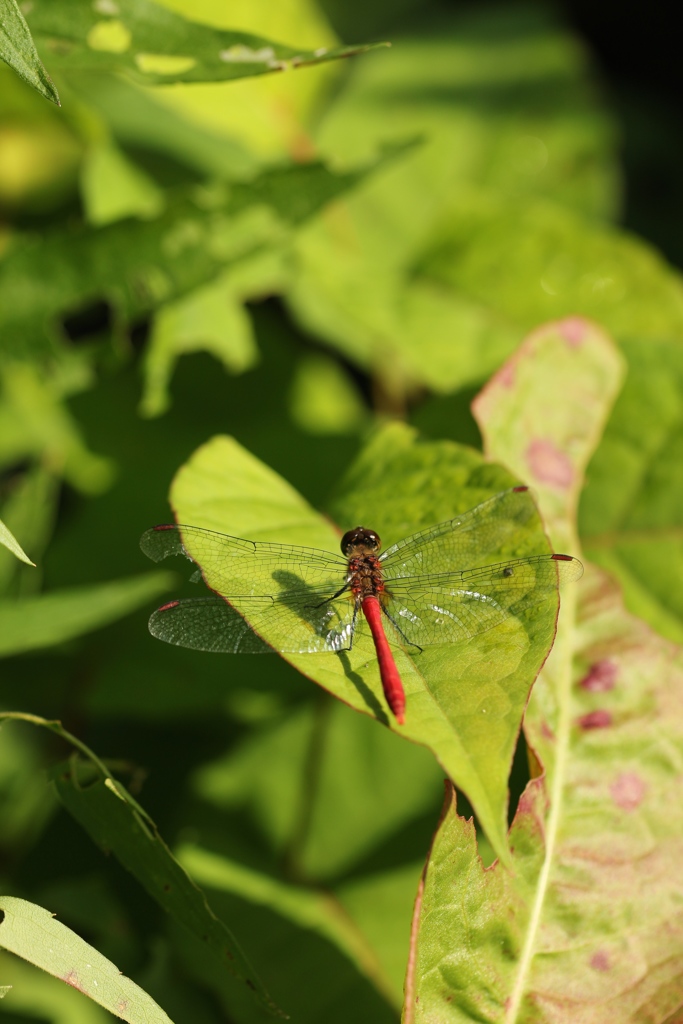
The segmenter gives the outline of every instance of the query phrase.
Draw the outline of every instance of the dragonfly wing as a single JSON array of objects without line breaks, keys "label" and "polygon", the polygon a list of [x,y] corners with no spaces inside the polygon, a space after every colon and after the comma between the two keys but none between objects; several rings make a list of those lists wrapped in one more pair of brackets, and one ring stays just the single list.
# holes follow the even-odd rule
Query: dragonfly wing
[{"label": "dragonfly wing", "polygon": [[[343,650],[351,646],[354,603],[348,590],[334,598],[345,586],[348,569],[347,559],[319,549],[266,542],[255,542],[195,527],[180,525],[157,527],[146,532],[141,539],[141,548],[155,562],[171,555],[182,554],[199,565],[204,582],[219,596],[214,600],[173,602],[157,612],[153,632],[165,640],[158,630],[170,632],[170,642],[205,650],[254,652],[262,649],[262,643],[250,640],[246,634],[250,630],[277,651],[289,653]],[[207,624],[200,620],[203,608]]]},{"label": "dragonfly wing", "polygon": [[344,586],[348,565],[344,557],[320,549],[275,543],[247,540],[196,527],[179,525],[153,527],[142,536],[140,544],[145,554],[157,563],[170,555],[183,555],[197,564],[207,585],[224,596],[273,596],[283,591],[298,587],[309,587],[316,590],[327,590],[330,596]]},{"label": "dragonfly wing", "polygon": [[448,572],[480,565],[490,557],[500,558],[501,554],[519,554],[518,538],[522,529],[531,522],[540,523],[538,510],[527,488],[513,488],[498,494],[463,514],[412,535],[389,548],[380,557],[385,579],[390,580],[410,576]]},{"label": "dragonfly wing", "polygon": [[349,602],[333,602],[320,609],[312,610],[307,622],[294,623],[286,606],[282,602],[260,599],[243,600],[239,611],[220,596],[171,601],[151,614],[148,630],[158,639],[182,647],[220,653],[317,653],[348,649],[351,645],[353,626],[353,610]]},{"label": "dragonfly wing", "polygon": [[496,626],[511,616],[519,617],[532,607],[545,602],[557,591],[558,583],[576,580],[582,575],[583,567],[578,559],[566,556],[540,555],[458,572],[418,576],[410,579],[391,581],[385,593],[385,609],[407,642],[421,647],[468,639]]}]

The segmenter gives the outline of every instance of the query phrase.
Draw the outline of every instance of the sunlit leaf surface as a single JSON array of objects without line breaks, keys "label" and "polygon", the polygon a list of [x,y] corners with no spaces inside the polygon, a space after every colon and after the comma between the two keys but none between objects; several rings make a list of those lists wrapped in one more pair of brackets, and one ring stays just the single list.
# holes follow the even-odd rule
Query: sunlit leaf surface
[{"label": "sunlit leaf surface", "polygon": [[[528,692],[553,639],[558,597],[554,585],[535,592],[529,583],[533,601],[513,604],[477,635],[447,636],[449,642],[409,655],[405,646],[396,648],[397,661],[408,698],[407,722],[401,734],[429,746],[449,773],[467,793],[499,854],[505,857],[504,828],[507,793],[506,782],[519,723]],[[349,473],[332,508],[336,521],[345,525],[362,522],[379,531],[387,549],[406,534],[470,508],[512,482],[504,471],[484,464],[478,455],[454,445],[419,444],[411,432],[395,425],[378,433]],[[308,549],[319,548],[330,579],[335,567],[343,583],[344,560],[334,553],[338,540],[329,522],[322,519],[289,486],[230,439],[217,438],[199,450],[176,477],[170,497],[178,520],[255,541],[303,543]],[[374,649],[368,636],[360,632],[351,649],[337,654],[287,655],[287,660],[345,702],[395,728],[384,709]],[[492,515],[478,530],[464,531],[467,549],[459,552],[464,563],[484,565],[547,551],[545,536],[529,496],[523,516]],[[204,570],[204,579],[215,591],[231,596],[250,593],[250,573],[248,556],[223,560],[203,542],[206,534],[180,530],[184,548]],[[232,650],[238,649],[251,635],[262,651],[264,640],[283,648],[282,635],[297,636],[304,627],[315,642],[312,650],[322,649],[310,622],[302,621],[286,601],[279,606],[277,623],[269,626],[268,606],[262,613],[237,598],[235,604],[248,619],[254,616],[260,638],[241,627],[239,641],[230,644],[233,626],[225,622],[225,634]],[[182,548],[169,548],[167,531],[143,538],[143,546],[155,559]],[[185,644],[181,615],[178,633],[172,626],[184,606],[157,613],[171,624],[161,635],[173,643]],[[205,606],[191,604],[198,617],[194,635],[202,617],[219,608],[236,618],[235,613],[214,598]],[[290,552],[287,571],[296,573],[295,554]],[[396,493],[407,494],[407,500],[396,501]]]}]

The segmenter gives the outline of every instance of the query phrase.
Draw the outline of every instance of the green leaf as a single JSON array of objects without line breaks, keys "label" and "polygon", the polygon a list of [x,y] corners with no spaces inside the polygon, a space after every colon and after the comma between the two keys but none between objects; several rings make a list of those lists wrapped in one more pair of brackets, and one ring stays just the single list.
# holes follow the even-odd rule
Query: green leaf
[{"label": "green leaf", "polygon": [[683,643],[683,597],[679,583],[683,575],[683,393],[683,351],[678,340],[630,339],[622,345],[630,370],[599,447],[588,468],[588,483],[581,500],[579,523],[584,549],[592,560],[615,575],[623,589],[626,606],[669,639]]},{"label": "green leaf", "polygon": [[386,975],[372,947],[333,895],[324,891],[285,883],[239,864],[225,857],[192,844],[185,844],[176,852],[180,863],[196,881],[205,887],[233,893],[252,902],[267,906],[300,927],[314,931],[335,944],[396,1008],[400,1010],[400,1000]]},{"label": "green leaf", "polygon": [[[351,714],[347,707],[320,698],[313,704],[298,709],[276,724],[253,733],[222,758],[204,765],[196,774],[193,788],[202,802],[222,810],[244,808],[293,877],[329,884],[347,875],[383,843],[417,817],[435,810],[443,773],[421,745],[406,745],[391,731],[379,728],[365,716]],[[314,771],[315,785],[310,782]]]},{"label": "green leaf", "polygon": [[133,1024],[172,1024],[169,1017],[147,993],[119,971],[117,967],[74,932],[56,920],[50,912],[25,900],[4,895],[0,900],[0,946],[10,951],[62,980],[108,1010],[117,1017]]},{"label": "green leaf", "polygon": [[[520,608],[502,623],[470,640],[426,649],[417,657],[398,649],[397,663],[408,699],[406,725],[399,727],[386,715],[373,643],[362,635],[350,651],[339,654],[285,655],[286,660],[346,703],[433,750],[443,767],[468,795],[498,855],[506,858],[505,832],[508,776],[516,737],[529,690],[553,640],[558,595],[548,594],[531,608]],[[515,482],[505,470],[485,464],[479,454],[455,445],[419,443],[409,429],[394,424],[377,433],[346,478],[331,511],[339,524],[371,523],[388,546],[420,528],[440,522],[470,508]],[[254,540],[275,540],[335,551],[339,539],[329,521],[318,515],[288,484],[229,438],[219,437],[201,447],[175,477],[170,498],[178,521]],[[529,523],[513,530],[509,539],[503,527],[499,543],[486,553],[487,562],[548,551],[541,521],[529,508]],[[212,565],[203,565],[205,582],[219,593],[226,593],[226,565],[220,580],[214,577]],[[238,580],[229,594],[241,593],[245,582]],[[186,537],[186,550],[193,556],[192,538]],[[299,621],[290,611],[292,626]]]},{"label": "green leaf", "polygon": [[338,362],[324,355],[307,355],[299,362],[292,386],[289,400],[291,415],[297,424],[310,433],[326,435],[356,432],[366,421],[367,410],[351,378]]},{"label": "green leaf", "polygon": [[108,853],[113,853],[125,869],[135,877],[151,896],[174,920],[201,939],[204,950],[217,959],[222,971],[249,988],[270,1013],[279,1013],[226,925],[213,914],[201,890],[195,885],[172,855],[151,820],[121,785],[110,778],[97,777],[93,782],[92,772],[84,772],[84,765],[73,760],[52,770],[52,779],[62,803],[96,843]]},{"label": "green leaf", "polygon": [[[515,347],[524,332],[555,313],[548,310],[549,297],[538,284],[546,266],[566,252],[580,278],[584,260],[590,260],[592,279],[583,283],[584,291],[611,275],[604,265],[607,254],[594,252],[598,241],[582,242],[586,217],[612,216],[618,171],[613,152],[615,131],[587,85],[585,61],[577,41],[556,25],[545,9],[504,6],[494,10],[464,12],[432,22],[400,43],[386,62],[368,56],[323,121],[317,138],[321,149],[343,166],[369,156],[380,143],[418,130],[425,142],[422,148],[333,206],[303,232],[297,243],[298,263],[287,301],[301,324],[381,379],[387,392],[402,396],[423,385],[442,393],[484,380]],[[547,206],[569,224],[560,240],[546,237],[550,229],[519,222],[540,204],[540,221]],[[634,267],[631,275],[641,300],[648,295]],[[508,311],[513,302],[529,307],[524,319]],[[482,264],[481,271],[466,277],[467,262]],[[534,247],[543,265],[539,271],[533,260]],[[610,289],[603,294],[589,297],[610,300]]]},{"label": "green leaf", "polygon": [[[114,466],[110,459],[95,454],[88,450],[81,436],[79,427],[63,400],[70,391],[57,373],[42,372],[29,361],[9,361],[0,364],[0,465],[11,466],[23,460],[37,461],[56,471],[81,492],[99,494],[111,484],[114,474]],[[15,296],[19,307],[22,284],[29,284],[28,274],[22,281],[13,280],[19,291]],[[11,318],[10,308],[0,308],[0,322],[4,314]],[[16,322],[17,338],[21,329],[21,322]],[[0,269],[0,292],[2,292],[2,273]],[[37,281],[29,285],[30,289],[39,285]],[[30,325],[25,321],[24,326],[29,333]],[[9,306],[14,305],[13,300],[8,298]]]},{"label": "green leaf", "polygon": [[9,656],[62,643],[117,620],[168,589],[174,577],[167,573],[151,573],[127,579],[90,586],[67,588],[43,595],[12,601],[0,601],[0,656]]},{"label": "green leaf", "polygon": [[[682,895],[677,866],[683,854],[681,809],[675,795],[683,752],[683,716],[677,695],[683,684],[682,650],[657,636],[624,610],[616,585],[599,570],[589,566],[584,580],[564,598],[556,645],[532,693],[523,727],[543,770],[529,784],[520,801],[510,834],[515,874],[481,867],[472,823],[457,817],[451,793],[429,859],[415,920],[404,1020],[413,1024],[437,1018],[447,1024],[476,1015],[513,1024],[562,1008],[562,1019],[665,1023],[680,1010],[680,965],[683,952],[677,909]],[[538,331],[500,372],[474,404],[491,455],[503,458],[514,468],[531,465],[553,537],[563,542],[575,532],[576,503],[583,475],[621,378],[621,360],[596,328],[574,321]],[[520,424],[516,414],[523,403],[528,420]],[[560,391],[548,384],[561,379]]]},{"label": "green leaf", "polygon": [[38,55],[30,32],[20,8],[15,0],[0,0],[0,59],[9,65],[19,76],[24,81],[47,99],[59,106],[60,102],[57,91]]},{"label": "green leaf", "polygon": [[248,184],[196,188],[179,195],[156,220],[115,223],[96,231],[58,229],[48,233],[41,239],[20,241],[0,264],[0,328],[7,353],[46,352],[48,338],[55,344],[63,340],[58,318],[97,300],[105,300],[113,306],[119,323],[124,325],[212,280],[227,265],[286,236],[287,229],[310,216],[333,197],[357,183],[361,174],[334,175],[320,164],[274,169]]},{"label": "green leaf", "polygon": [[5,524],[0,519],[0,543],[11,552],[20,560],[27,564],[35,567],[35,565],[23,550],[15,538]]},{"label": "green leaf", "polygon": [[161,415],[170,406],[169,384],[179,355],[199,350],[208,351],[218,359],[229,373],[241,373],[252,367],[259,360],[250,319],[239,298],[231,287],[229,272],[224,272],[213,281],[162,307],[155,316],[145,358],[145,389],[140,410],[142,415],[151,417]]},{"label": "green leaf", "polygon": [[31,27],[40,48],[51,55],[53,67],[71,71],[123,71],[144,84],[222,81],[317,64],[357,54],[384,44],[322,48],[312,51],[299,50],[248,33],[223,30],[188,20],[160,5],[144,0],[105,0],[87,5],[77,0],[62,0],[57,4],[48,0],[34,0],[29,16]]},{"label": "green leaf", "polygon": [[[5,525],[12,534],[19,534],[24,544],[40,562],[52,531],[58,495],[56,480],[52,473],[39,466],[30,469],[15,479],[2,509]],[[30,572],[19,565],[10,547],[0,548],[0,594],[26,596],[40,589],[42,582],[42,572]],[[32,561],[26,560],[29,566],[33,565]]]},{"label": "green leaf", "polygon": [[164,194],[151,178],[135,165],[109,140],[106,139],[90,147],[81,166],[81,188],[87,222],[98,227],[132,216],[148,219],[158,216],[164,205]]}]

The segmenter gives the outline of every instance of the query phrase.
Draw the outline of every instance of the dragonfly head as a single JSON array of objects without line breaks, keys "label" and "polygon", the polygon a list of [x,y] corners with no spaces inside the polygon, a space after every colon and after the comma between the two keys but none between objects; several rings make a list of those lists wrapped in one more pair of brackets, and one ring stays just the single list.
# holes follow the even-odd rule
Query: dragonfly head
[{"label": "dragonfly head", "polygon": [[375,555],[381,546],[381,541],[379,535],[372,530],[358,526],[344,534],[341,543],[341,551],[348,558],[366,555]]}]

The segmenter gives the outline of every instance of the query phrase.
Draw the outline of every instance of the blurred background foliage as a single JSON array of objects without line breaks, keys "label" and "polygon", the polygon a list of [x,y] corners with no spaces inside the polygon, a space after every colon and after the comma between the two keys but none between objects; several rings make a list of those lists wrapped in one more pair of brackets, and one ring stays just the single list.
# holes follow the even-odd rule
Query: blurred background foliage
[{"label": "blurred background foliage", "polygon": [[[24,566],[0,546],[0,706],[60,719],[96,750],[127,765],[129,786],[210,891],[213,908],[232,926],[277,1000],[299,1021],[392,1021],[398,1015],[414,891],[441,800],[440,773],[427,754],[323,696],[279,659],[224,659],[159,645],[146,632],[146,612],[178,583],[173,574],[149,570],[137,546],[143,529],[170,516],[166,496],[174,471],[208,436],[227,432],[321,507],[377,416],[403,417],[429,435],[481,446],[468,404],[476,390],[536,325],[561,316],[587,315],[610,331],[628,360],[628,377],[590,471],[579,517],[585,553],[621,579],[628,605],[667,637],[683,639],[683,320],[680,137],[670,43],[656,12],[647,24],[609,20],[613,5],[517,3],[357,0],[164,0],[165,12],[221,30],[238,30],[310,52],[390,39],[393,47],[315,66],[225,82],[229,69],[204,66],[199,35],[194,69],[172,58],[133,62],[110,0],[94,4],[108,30],[76,25],[85,42],[55,47],[53,18],[78,7],[74,0],[37,1],[25,11],[40,54],[62,97],[58,110],[0,63],[0,516],[39,568]],[[66,750],[25,726],[4,727],[0,747],[0,871],[4,890],[48,906],[144,985],[177,1021],[257,1020],[257,1013],[113,862],[107,862],[46,790],[43,769]],[[99,1021],[104,1013],[24,965],[2,959],[7,982],[30,978],[19,1003],[0,1012],[10,1020]],[[337,914],[353,920],[355,944],[329,924]],[[525,781],[523,752],[514,765],[513,798]],[[198,845],[220,857],[220,870],[197,854]]]}]

